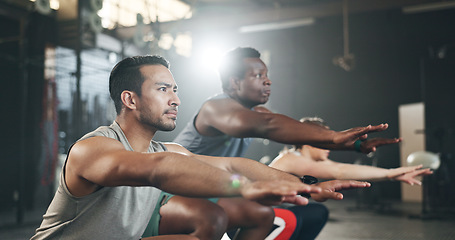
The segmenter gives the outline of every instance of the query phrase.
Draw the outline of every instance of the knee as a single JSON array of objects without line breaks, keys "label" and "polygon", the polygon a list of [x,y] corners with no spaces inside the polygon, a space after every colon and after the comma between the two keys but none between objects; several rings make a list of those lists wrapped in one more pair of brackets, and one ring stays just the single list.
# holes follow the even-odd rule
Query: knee
[{"label": "knee", "polygon": [[261,213],[257,216],[264,219],[264,221],[269,222],[273,225],[273,222],[275,217],[275,213],[272,207],[262,206],[261,207],[260,211]]},{"label": "knee", "polygon": [[217,208],[216,210],[212,210],[212,213],[211,213],[208,221],[204,219],[204,222],[206,226],[204,227],[208,230],[207,231],[211,233],[211,235],[223,235],[226,230],[227,230],[228,222],[229,220],[227,215],[222,208]]},{"label": "knee", "polygon": [[275,217],[275,214],[272,207],[265,206],[258,204],[257,204],[253,207],[249,208],[247,212],[249,221],[251,221],[257,223],[260,225],[265,226],[263,225],[273,226],[273,222]]},{"label": "knee", "polygon": [[196,236],[205,236],[201,239],[216,239],[221,238],[227,229],[229,219],[227,215],[222,208],[218,207],[210,207],[201,211],[197,220],[193,223],[196,224],[194,232]]}]

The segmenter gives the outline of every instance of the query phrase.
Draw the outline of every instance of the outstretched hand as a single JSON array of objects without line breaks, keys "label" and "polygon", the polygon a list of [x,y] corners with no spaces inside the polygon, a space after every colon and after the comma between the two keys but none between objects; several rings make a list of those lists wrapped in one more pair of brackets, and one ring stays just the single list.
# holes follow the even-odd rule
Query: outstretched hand
[{"label": "outstretched hand", "polygon": [[319,193],[312,193],[311,196],[315,201],[321,202],[325,201],[329,199],[339,200],[343,199],[343,194],[338,191],[349,189],[360,188],[370,187],[372,185],[368,182],[359,181],[351,180],[333,180],[329,181],[321,182],[314,185],[318,186],[323,190]]},{"label": "outstretched hand", "polygon": [[255,181],[253,182],[249,182],[242,186],[241,193],[244,198],[254,201],[256,201],[264,205],[278,205],[284,203],[292,203],[298,205],[304,205],[308,204],[308,199],[299,195],[299,194],[304,193],[320,193],[322,188],[312,185],[303,184],[299,182],[285,181]]},{"label": "outstretched hand", "polygon": [[355,149],[354,144],[357,140],[362,140],[360,147],[360,152],[367,154],[376,151],[376,148],[380,146],[385,145],[397,143],[401,141],[401,139],[397,138],[390,139],[386,138],[377,138],[367,139],[369,133],[384,131],[388,128],[388,124],[381,124],[374,126],[370,125],[365,127],[357,127],[346,130],[345,131],[337,132],[334,138],[334,143],[337,145],[341,145],[342,148],[347,149]]},{"label": "outstretched hand", "polygon": [[420,180],[415,177],[420,177],[428,175],[430,175],[433,173],[430,168],[422,169],[422,165],[417,165],[419,166],[414,166],[402,167],[394,169],[390,169],[389,179],[395,180],[397,181],[401,181],[410,185],[414,185],[415,184],[420,185],[422,184]]}]

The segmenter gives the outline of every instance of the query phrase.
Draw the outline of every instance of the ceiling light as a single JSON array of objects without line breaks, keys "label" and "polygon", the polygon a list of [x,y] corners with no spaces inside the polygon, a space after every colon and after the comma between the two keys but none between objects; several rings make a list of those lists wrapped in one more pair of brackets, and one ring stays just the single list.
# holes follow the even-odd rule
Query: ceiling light
[{"label": "ceiling light", "polygon": [[242,33],[256,32],[263,31],[277,30],[284,29],[292,28],[309,25],[314,24],[315,21],[314,18],[305,18],[301,19],[286,21],[268,23],[253,25],[249,25],[240,27],[239,30]]}]

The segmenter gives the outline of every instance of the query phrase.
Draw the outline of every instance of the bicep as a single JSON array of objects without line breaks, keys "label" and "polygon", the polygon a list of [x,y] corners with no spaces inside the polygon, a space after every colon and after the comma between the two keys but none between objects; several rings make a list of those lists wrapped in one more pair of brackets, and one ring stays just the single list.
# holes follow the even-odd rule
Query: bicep
[{"label": "bicep", "polygon": [[74,145],[69,154],[67,165],[67,172],[71,172],[73,176],[101,186],[142,185],[147,185],[149,173],[153,166],[144,162],[148,158],[145,154],[126,150],[121,143],[113,139],[102,137],[94,137],[79,142]]},{"label": "bicep", "polygon": [[237,137],[261,137],[267,124],[267,115],[270,113],[257,112],[246,108],[237,103],[228,102],[223,104],[217,102],[215,103],[209,103],[202,108],[196,120],[196,128],[203,133],[205,129],[213,128],[227,135]]}]

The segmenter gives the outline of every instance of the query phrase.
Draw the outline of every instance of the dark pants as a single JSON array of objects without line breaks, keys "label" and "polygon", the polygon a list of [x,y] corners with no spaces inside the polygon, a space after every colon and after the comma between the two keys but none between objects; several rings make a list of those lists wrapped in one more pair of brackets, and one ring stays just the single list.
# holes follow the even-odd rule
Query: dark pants
[{"label": "dark pants", "polygon": [[[304,206],[278,207],[275,213],[275,222],[274,227],[268,237],[273,237],[274,240],[314,240],[327,222],[329,213],[328,209],[323,205],[319,203],[309,203],[308,205]],[[234,236],[236,231],[231,231],[227,233],[231,239]]]}]

